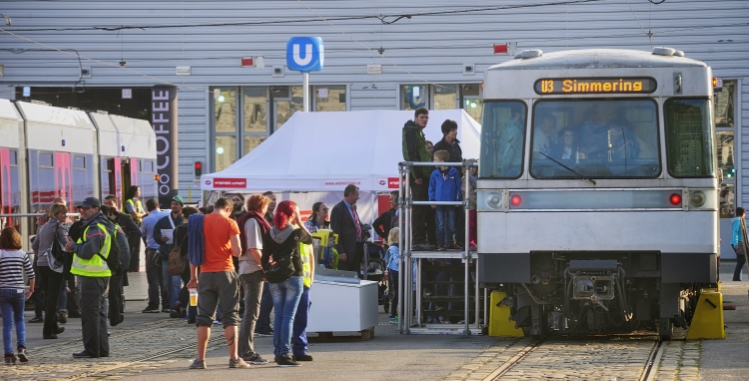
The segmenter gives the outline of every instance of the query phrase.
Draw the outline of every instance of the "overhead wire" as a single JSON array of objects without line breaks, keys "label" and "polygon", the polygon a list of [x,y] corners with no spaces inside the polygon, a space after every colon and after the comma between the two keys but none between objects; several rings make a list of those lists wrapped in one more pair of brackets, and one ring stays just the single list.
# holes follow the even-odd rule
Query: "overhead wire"
[{"label": "overhead wire", "polygon": [[[41,28],[18,28],[13,30],[19,32],[50,31],[85,31],[89,30],[110,31],[116,31],[128,29],[139,29],[143,30],[152,29],[185,28],[236,26],[269,25],[276,24],[291,24],[320,22],[320,18],[294,19],[212,23],[193,23],[150,25],[89,26],[85,27]],[[529,4],[521,4],[501,6],[426,12],[386,15],[341,16],[325,18],[326,21],[341,21],[375,19],[386,25],[392,24],[402,19],[410,19],[414,17],[437,16],[457,14],[494,11],[562,5],[580,4],[605,1],[609,0],[568,0],[563,1]]]},{"label": "overhead wire", "polygon": [[86,61],[95,62],[107,66],[120,69],[155,81],[161,84],[174,86],[201,92],[207,92],[207,90],[188,86],[180,86],[171,82],[143,73],[137,71],[127,67],[83,56],[77,53],[72,53],[62,49],[57,48],[11,32],[4,29],[0,29],[0,32],[2,32],[12,36],[43,47],[68,55],[73,56]]},{"label": "overhead wire", "polygon": [[332,27],[344,35],[371,52],[380,55],[380,57],[395,67],[402,71],[419,80],[428,84],[433,84],[432,82],[413,73],[407,69],[399,65],[395,62],[377,51],[374,50],[365,44],[364,44],[335,25],[330,22],[324,17],[308,6],[301,0],[296,0],[301,4],[310,11],[316,15],[323,20]]},{"label": "overhead wire", "polygon": [[639,19],[636,14],[629,1],[630,0],[626,0],[628,6],[640,27],[645,34],[649,41],[651,49],[652,49],[652,33],[648,32],[646,32],[644,28],[640,22]]}]

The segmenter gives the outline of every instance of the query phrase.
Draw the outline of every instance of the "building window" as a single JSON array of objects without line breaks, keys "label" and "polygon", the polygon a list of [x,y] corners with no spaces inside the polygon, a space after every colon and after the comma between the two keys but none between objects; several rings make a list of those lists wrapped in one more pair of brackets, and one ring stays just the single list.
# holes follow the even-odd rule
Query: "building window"
[{"label": "building window", "polygon": [[736,125],[735,122],[735,104],[737,84],[737,80],[724,80],[722,90],[715,92],[713,105],[715,118],[716,134],[716,152],[718,168],[722,170],[724,179],[721,186],[720,199],[720,218],[731,218],[735,216],[735,195],[737,191],[737,171],[735,165],[737,160],[736,153],[737,144],[735,140]]},{"label": "building window", "polygon": [[424,85],[401,85],[400,90],[401,103],[400,108],[403,110],[414,110],[420,107],[425,107],[431,110],[444,110],[460,108],[464,109],[471,117],[480,122],[483,106],[483,102],[481,98],[481,85],[478,83],[471,83],[467,84],[446,84]]},{"label": "building window", "polygon": [[424,85],[401,85],[401,109],[406,110],[415,110],[421,107],[425,107],[429,108],[430,104],[428,96],[428,86]]},{"label": "building window", "polygon": [[215,166],[215,171],[221,171],[227,168],[237,160],[236,139],[234,136],[227,136],[217,135],[215,138],[215,156],[214,160]]},{"label": "building window", "polygon": [[445,110],[454,109],[458,108],[458,90],[459,85],[433,85],[433,98],[434,100],[432,108],[434,110]]},{"label": "building window", "polygon": [[[302,86],[248,86],[246,87],[221,87],[211,88],[211,129],[212,141],[211,154],[213,158],[211,171],[220,171],[225,169],[243,156],[249,153],[261,143],[274,131],[281,127],[294,113],[303,109]],[[347,89],[346,85],[320,85],[312,87],[311,91],[314,95],[311,99],[312,104],[311,109],[315,111],[345,111],[347,107],[346,97]]]},{"label": "building window", "polygon": [[274,131],[282,127],[282,125],[288,121],[295,112],[303,110],[303,95],[302,86],[289,86],[283,91],[279,91],[277,97],[274,93],[275,113],[275,121]]},{"label": "building window", "polygon": [[322,86],[313,86],[314,104],[315,105],[310,108],[318,112],[335,111],[347,111],[346,96],[346,85],[328,86],[320,85]]}]

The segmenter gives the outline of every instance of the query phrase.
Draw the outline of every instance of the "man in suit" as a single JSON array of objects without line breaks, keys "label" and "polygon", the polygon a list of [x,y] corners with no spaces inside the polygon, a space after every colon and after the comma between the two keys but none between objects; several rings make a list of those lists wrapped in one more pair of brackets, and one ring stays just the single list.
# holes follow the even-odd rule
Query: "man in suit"
[{"label": "man in suit", "polygon": [[334,206],[331,213],[331,228],[338,236],[339,269],[351,271],[360,272],[360,265],[363,254],[363,244],[365,232],[362,229],[358,214],[355,205],[359,197],[359,188],[351,184],[345,188],[343,200]]}]

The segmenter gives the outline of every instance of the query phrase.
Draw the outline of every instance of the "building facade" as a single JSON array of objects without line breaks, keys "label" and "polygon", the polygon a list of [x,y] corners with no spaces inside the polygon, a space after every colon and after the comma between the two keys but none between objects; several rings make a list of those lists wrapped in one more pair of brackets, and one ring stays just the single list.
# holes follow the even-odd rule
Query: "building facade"
[{"label": "building facade", "polygon": [[[480,121],[483,72],[492,65],[512,59],[513,51],[534,48],[549,52],[572,49],[607,48],[650,50],[652,46],[666,46],[685,51],[687,57],[707,62],[724,87],[715,97],[718,156],[726,177],[721,199],[722,217],[730,218],[736,205],[749,205],[749,170],[749,136],[741,131],[749,125],[749,7],[744,0],[709,1],[705,0],[659,1],[540,1],[484,0],[462,5],[447,0],[401,2],[390,0],[361,1],[351,0],[306,1],[292,0],[254,1],[17,1],[3,2],[1,12],[13,20],[1,34],[0,64],[4,67],[0,80],[0,96],[13,99],[42,98],[53,104],[70,105],[71,95],[42,96],[52,88],[69,89],[75,94],[113,89],[108,104],[139,109],[150,116],[146,88],[167,83],[178,87],[178,118],[179,188],[183,196],[196,187],[194,164],[201,161],[205,172],[219,171],[253,149],[302,108],[302,75],[286,68],[285,42],[292,36],[319,36],[324,40],[325,68],[310,75],[311,112],[377,109],[412,109],[423,105],[433,109],[463,108]],[[130,99],[120,96],[121,89],[130,89]]]}]

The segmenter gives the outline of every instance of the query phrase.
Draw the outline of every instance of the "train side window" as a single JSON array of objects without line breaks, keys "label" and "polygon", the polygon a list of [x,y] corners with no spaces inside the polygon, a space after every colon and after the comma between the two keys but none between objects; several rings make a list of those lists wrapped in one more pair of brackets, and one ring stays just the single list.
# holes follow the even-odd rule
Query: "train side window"
[{"label": "train side window", "polygon": [[85,169],[86,167],[86,158],[82,156],[75,155],[73,156],[73,160],[72,167],[75,169]]},{"label": "train side window", "polygon": [[522,163],[524,147],[527,109],[525,103],[518,101],[503,101],[499,102],[486,102],[483,111],[479,176],[483,178],[497,178],[514,179],[520,177],[523,167]]},{"label": "train side window", "polygon": [[53,167],[53,154],[51,153],[44,153],[40,152],[38,155],[39,159],[39,166],[42,167]]},{"label": "train side window", "polygon": [[18,155],[17,151],[13,150],[9,150],[9,164],[12,165],[18,165]]},{"label": "train side window", "polygon": [[715,169],[712,112],[709,99],[672,98],[666,101],[664,108],[664,116],[666,127],[666,144],[668,160],[668,170],[671,176],[680,178],[699,177],[715,177]]}]

